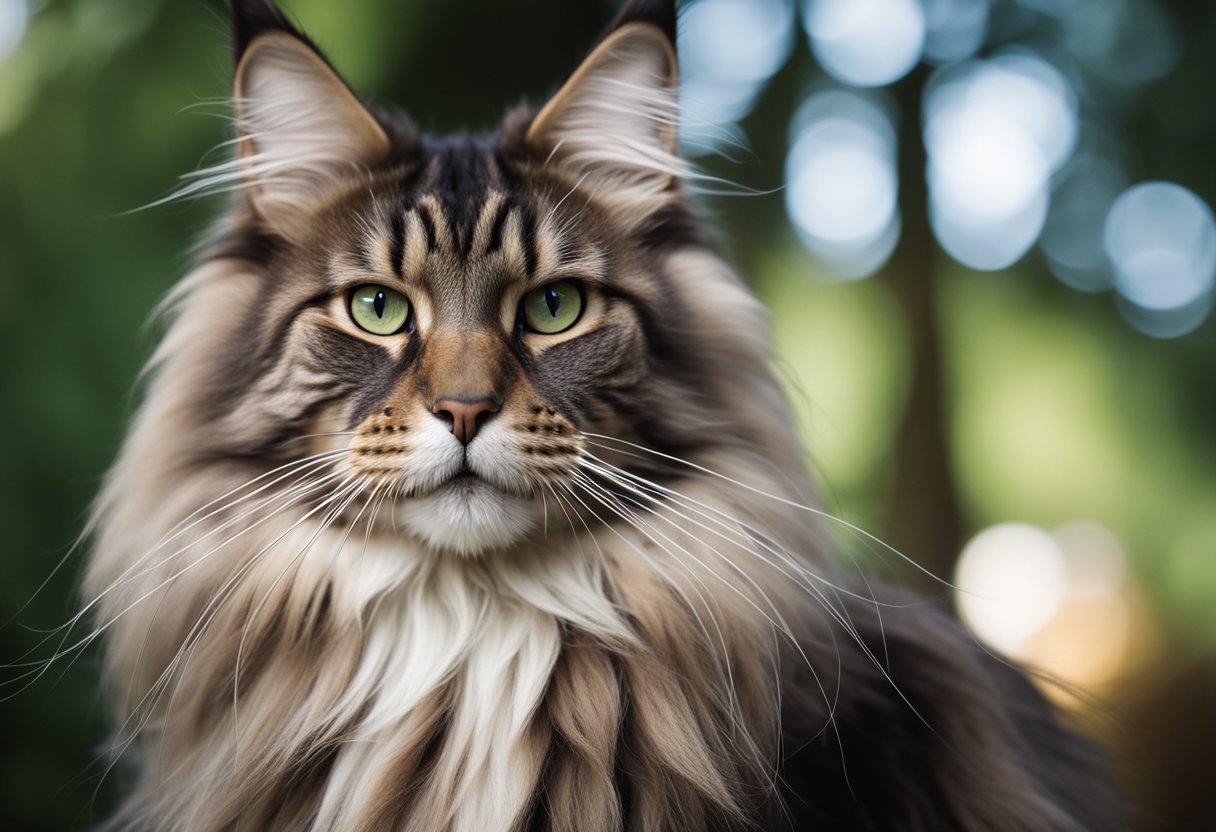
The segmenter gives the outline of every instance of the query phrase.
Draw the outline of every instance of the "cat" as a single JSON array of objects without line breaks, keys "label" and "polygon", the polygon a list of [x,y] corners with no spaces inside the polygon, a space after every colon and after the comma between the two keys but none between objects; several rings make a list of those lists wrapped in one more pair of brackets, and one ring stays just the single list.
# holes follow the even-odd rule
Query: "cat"
[{"label": "cat", "polygon": [[131,789],[106,828],[130,830],[502,830],[1114,830],[1122,823],[1097,750],[1068,730],[1022,672],[987,654],[935,605],[846,577],[835,564],[784,397],[773,377],[765,311],[710,245],[685,193],[690,170],[678,156],[674,0],[631,0],[548,103],[511,112],[492,136],[425,137],[402,116],[366,106],[271,0],[233,0],[235,155],[184,190],[232,192],[230,208],[202,261],[170,295],[171,323],[150,361],[148,392],[98,501],[84,594],[104,645],[105,684],[115,715],[114,755],[131,765]]}]

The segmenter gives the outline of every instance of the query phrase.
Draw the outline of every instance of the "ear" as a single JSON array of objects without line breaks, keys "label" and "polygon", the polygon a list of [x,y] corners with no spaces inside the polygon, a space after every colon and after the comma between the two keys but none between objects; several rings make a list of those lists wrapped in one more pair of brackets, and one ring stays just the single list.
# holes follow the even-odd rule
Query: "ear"
[{"label": "ear", "polygon": [[234,103],[239,135],[236,162],[255,210],[272,226],[286,228],[316,205],[319,199],[388,156],[391,143],[383,128],[354,95],[311,42],[298,32],[270,0],[231,0],[233,40],[237,63],[234,81]]},{"label": "ear", "polygon": [[629,216],[645,217],[672,200],[676,191],[674,185],[685,169],[676,155],[678,73],[675,40],[675,0],[635,0],[625,8],[609,32],[534,119],[526,135],[527,145],[551,162],[563,167],[583,190],[614,208],[629,211]]}]

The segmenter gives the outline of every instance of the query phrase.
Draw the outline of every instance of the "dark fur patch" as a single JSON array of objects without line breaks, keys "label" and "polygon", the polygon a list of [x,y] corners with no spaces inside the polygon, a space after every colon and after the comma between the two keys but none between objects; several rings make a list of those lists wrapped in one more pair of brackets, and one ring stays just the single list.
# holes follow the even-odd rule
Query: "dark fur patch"
[{"label": "dark fur patch", "polygon": [[[292,307],[280,318],[271,318],[272,303],[254,303],[244,310],[232,310],[243,321],[236,331],[240,337],[234,339],[225,355],[216,357],[217,372],[212,377],[212,385],[201,399],[200,405],[206,413],[209,420],[219,419],[236,409],[257,380],[268,372],[280,361],[294,321],[308,309],[317,308],[329,302],[329,293],[325,292],[309,297]],[[266,271],[256,278],[263,292],[273,291],[273,281]]]},{"label": "dark fur patch", "polygon": [[581,412],[587,398],[594,397],[597,388],[611,383],[621,364],[633,351],[625,349],[630,337],[617,326],[605,326],[582,337],[563,342],[544,351],[536,362],[523,365],[531,383],[546,400],[552,403],[577,426],[582,422]]},{"label": "dark fur patch", "polygon": [[350,422],[352,428],[360,423],[385,401],[417,361],[420,350],[420,339],[410,338],[400,359],[393,363],[386,351],[379,349],[361,340],[334,331],[332,337],[344,340],[347,354],[342,362],[350,376],[358,379],[358,391],[354,396],[352,415]]},{"label": "dark fur patch", "polygon": [[427,247],[429,251],[434,251],[437,246],[437,235],[435,221],[430,212],[429,208],[420,204],[414,210],[420,221],[423,227],[427,242]]},{"label": "dark fur patch", "polygon": [[437,165],[433,186],[435,196],[443,208],[458,253],[465,258],[470,254],[476,224],[485,200],[490,179],[487,160],[490,150],[485,140],[460,137],[436,142],[428,150]]},{"label": "dark fur patch", "polygon": [[389,247],[391,266],[395,275],[399,278],[403,277],[403,261],[405,241],[404,217],[401,211],[394,211],[390,218],[390,243]]},{"label": "dark fur patch", "polygon": [[[881,609],[851,601],[849,615],[872,659],[867,658],[849,633],[836,633],[843,663],[835,712],[826,724],[825,704],[800,691],[786,698],[786,758],[782,767],[782,796],[788,810],[788,820],[774,827],[791,832],[969,832],[973,830],[1114,832],[1123,828],[1119,803],[1095,747],[1062,727],[1048,702],[1020,673],[987,654],[955,623],[920,598],[887,598],[905,606]],[[1026,776],[1031,793],[1009,782],[1010,775]]]}]

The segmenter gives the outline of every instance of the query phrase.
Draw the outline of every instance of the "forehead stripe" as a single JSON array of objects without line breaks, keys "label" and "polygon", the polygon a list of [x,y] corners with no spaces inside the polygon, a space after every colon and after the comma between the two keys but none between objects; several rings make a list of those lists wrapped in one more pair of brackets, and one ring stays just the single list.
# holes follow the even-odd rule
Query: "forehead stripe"
[{"label": "forehead stripe", "polygon": [[486,248],[486,254],[498,251],[502,246],[504,228],[511,212],[515,207],[514,203],[509,198],[503,198],[497,207],[497,213],[492,224]]},{"label": "forehead stripe", "polygon": [[403,278],[403,264],[405,240],[404,214],[399,211],[394,211],[390,220],[390,255],[391,267],[395,275],[399,278]]},{"label": "forehead stripe", "polygon": [[434,218],[431,215],[429,207],[424,203],[418,203],[413,209],[423,226],[427,241],[428,250],[435,251],[437,244],[437,236]]},{"label": "forehead stripe", "polygon": [[539,257],[536,229],[537,220],[535,211],[531,205],[525,202],[521,205],[520,216],[518,226],[520,230],[521,241],[524,252],[527,274],[531,276],[535,275],[537,270]]}]

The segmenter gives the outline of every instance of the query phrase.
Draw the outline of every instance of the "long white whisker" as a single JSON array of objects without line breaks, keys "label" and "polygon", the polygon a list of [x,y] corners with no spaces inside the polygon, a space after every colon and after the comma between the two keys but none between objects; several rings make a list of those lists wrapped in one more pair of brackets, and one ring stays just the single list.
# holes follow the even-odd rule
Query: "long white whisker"
[{"label": "long white whisker", "polygon": [[[618,442],[664,459],[681,464],[756,494],[778,502],[791,508],[814,515],[844,527],[895,555],[929,577],[951,589],[956,589],[951,583],[933,573],[877,536],[833,514],[772,493],[735,479],[693,462],[646,447],[630,441],[606,435],[588,432],[583,432],[584,436]],[[590,443],[608,450],[617,450],[613,446],[596,443]]]},{"label": "long white whisker", "polygon": [[[566,518],[574,539],[575,543],[578,547],[581,555],[587,557],[582,545],[582,537],[578,535],[570,511],[573,511],[573,507],[567,510],[568,501],[564,499],[554,486],[551,485],[547,487],[557,503],[558,507]],[[594,541],[594,538],[585,520],[579,515],[579,519],[587,533],[587,537]],[[600,558],[602,561],[602,552],[599,552]],[[573,513],[578,516],[577,510]]]},{"label": "long white whisker", "polygon": [[[878,601],[871,591],[871,595],[867,597],[840,587],[819,576],[794,559],[789,553],[776,548],[767,542],[763,534],[716,508],[669,488],[649,481],[633,473],[587,454],[585,458],[667,495],[669,502],[679,502],[678,498],[692,502],[741,526],[754,536],[753,541],[796,570],[829,588],[834,596],[846,595],[874,607],[878,619],[885,657],[887,653],[885,627],[883,623],[882,607],[899,608],[904,605],[887,604]],[[812,594],[829,614],[864,650],[868,650],[843,604],[837,609],[821,590],[802,581],[792,578],[799,585]],[[706,515],[702,512],[696,512],[719,525],[729,527],[729,524]],[[746,551],[767,560],[747,547],[741,547]],[[606,472],[601,472],[601,476],[612,476]],[[792,577],[783,570],[779,570],[788,577]],[[863,573],[863,581],[870,587]],[[588,465],[590,469],[594,470],[594,465]],[[886,663],[879,663],[885,669]]]},{"label": "long white whisker", "polygon": [[[167,689],[173,676],[184,677],[194,652],[212,623],[243,578],[281,541],[313,515],[345,497],[352,487],[353,475],[348,475],[334,492],[299,518],[273,540],[256,553],[220,587],[210,600],[183,643],[158,680],[159,692],[147,709],[144,724]],[[165,713],[167,718],[172,711],[182,686],[173,688]],[[167,776],[163,782],[167,782],[179,773],[180,769]],[[142,731],[142,723],[133,734],[132,739]],[[164,750],[163,743],[158,754],[163,758]]]},{"label": "long white whisker", "polygon": [[[294,567],[298,573],[298,567],[317,540],[348,507],[357,499],[371,482],[365,478],[360,478],[347,487],[344,493],[341,488],[338,493],[339,501],[323,519],[305,545],[284,567],[258,603],[247,616],[239,641],[233,674],[232,697],[234,741],[234,754],[239,752],[239,692],[241,663],[250,627],[288,572]],[[327,574],[343,548],[351,531],[366,508],[366,503],[356,515],[335,548],[335,552],[326,570]]]},{"label": "long white whisker", "polygon": [[[112,760],[102,776],[104,778],[142,731],[153,715],[157,702],[167,689],[173,676],[185,671],[183,663],[192,652],[229,595],[243,576],[259,562],[262,556],[313,514],[325,507],[336,495],[331,496],[293,523],[290,527],[255,554],[219,588],[183,640],[182,644],[143,697],[130,710],[130,714],[116,732],[120,735],[126,733],[127,738],[119,749],[112,751]],[[276,509],[259,523],[276,517],[296,504],[307,495],[301,494]],[[208,555],[226,544],[231,538],[210,551]],[[132,720],[137,720],[137,724],[129,729]],[[333,474],[321,484],[332,479]]]},{"label": "long white whisker", "polygon": [[[796,569],[800,576],[792,575],[765,558],[765,562],[780,570],[782,574],[802,584],[800,577],[809,577],[829,585],[827,581],[803,565],[792,560],[786,552],[782,552],[766,542],[751,526],[714,507],[671,488],[663,486],[624,469],[619,468],[588,454],[584,458],[584,468],[592,471],[654,504],[680,506],[729,532],[735,533],[739,539],[726,537],[725,532],[711,529],[688,515],[678,513],[681,517],[704,527],[708,531],[738,544],[745,540],[757,543]],[[744,535],[740,529],[749,533]]]},{"label": "long white whisker", "polygon": [[[898,685],[891,677],[886,667],[863,640],[858,632],[846,615],[825,602],[824,608],[845,630],[852,638],[862,652],[873,664],[915,716],[931,731],[936,734],[936,730],[911,702]],[[817,512],[813,509],[776,496],[742,483],[738,483],[730,478],[698,465],[655,451],[651,452],[674,461],[682,462],[696,469],[712,475],[718,478],[738,484],[762,496],[772,497],[782,503],[816,513],[829,518],[837,519],[826,513]],[[874,540],[892,551],[894,551],[907,561],[907,558],[877,538],[869,536]],[[872,598],[862,598],[854,595],[866,603],[877,604],[877,600]],[[639,445],[622,440],[617,440],[638,448],[642,450],[650,450]],[[600,447],[604,447],[610,450],[616,450],[611,447],[593,443]]]},{"label": "long white whisker", "polygon": [[[88,602],[69,624],[74,624],[107,595],[125,583],[143,576],[150,570],[145,569],[131,576],[132,571],[154,556],[161,548],[217,514],[227,511],[248,500],[290,477],[307,477],[347,451],[341,450],[316,455],[292,462],[268,472],[245,483],[208,502],[182,520],[167,532],[146,552],[137,559],[104,590]],[[251,514],[291,493],[292,489],[309,486],[308,482],[296,482],[284,492],[275,494],[265,499],[250,510],[237,515],[211,530],[201,539],[221,531],[241,521]],[[289,470],[251,492],[231,502],[220,505],[201,517],[195,517],[201,512],[230,496],[266,477],[297,465],[296,470]],[[162,562],[175,558],[188,548],[198,544],[198,539],[149,568],[154,569]]]},{"label": "long white whisker", "polygon": [[[203,510],[212,505],[266,477],[290,467],[316,461],[321,454],[288,463],[238,486],[194,511],[171,529],[146,553],[127,567],[114,582],[119,583],[143,562],[154,555],[157,549],[171,541],[176,535],[166,538],[169,534]],[[89,524],[78,536],[64,556],[38,588],[18,611],[10,618],[10,622],[18,616],[37,596],[52,578],[93,531],[93,525]],[[69,631],[85,617],[93,606],[100,601],[101,596],[92,599],[80,610],[66,622],[46,631],[47,636],[20,658],[23,659],[39,649],[55,633],[65,630]],[[292,475],[299,475],[302,471],[295,471],[284,475],[274,482]],[[22,667],[20,660],[15,663],[9,663],[8,667]],[[112,586],[100,595],[103,595],[110,591]],[[33,664],[39,666],[44,662],[40,661]],[[216,510],[223,510],[232,506],[226,506]],[[240,500],[247,499],[251,495],[247,495]],[[273,483],[262,487],[259,492]]]},{"label": "long white whisker", "polygon": [[[868,604],[896,607],[901,605],[882,604],[873,597],[860,595],[830,581],[812,570],[785,550],[777,547],[761,532],[751,525],[713,506],[670,487],[661,485],[634,473],[611,464],[587,453],[584,457],[584,467],[630,490],[657,504],[677,505],[729,532],[738,535],[739,539],[726,537],[725,533],[707,528],[706,530],[738,544],[745,540],[759,546],[797,574],[791,575],[786,569],[747,547],[743,547],[745,551],[756,556],[785,576],[826,602],[826,597],[818,587],[807,583],[807,579],[828,588],[835,594],[849,596]],[[695,518],[679,513],[685,519],[702,526]]]},{"label": "long white whisker", "polygon": [[[730,699],[732,721],[736,720],[739,708],[730,653],[720,624],[703,590],[708,591],[708,587],[684,560],[643,528],[643,523],[617,499],[584,476],[576,476],[575,480],[591,496],[670,555],[673,559],[699,586],[693,587],[714,628],[722,653],[716,657],[723,662],[727,680]],[[709,642],[714,640],[696,608],[678,586],[672,584],[680,593],[685,603],[694,616]],[[678,548],[716,577],[721,577],[682,546]],[[654,560],[643,554],[639,548],[630,546],[654,567]],[[670,538],[652,529],[670,543]]]},{"label": "long white whisker", "polygon": [[[104,624],[98,627],[88,636],[65,650],[60,650],[47,662],[53,662],[63,655],[85,646],[101,635],[126,613],[207,559],[211,554],[247,534],[285,510],[285,506],[241,529],[233,535],[210,549],[201,556],[142,594]],[[329,477],[319,482],[310,483],[296,496],[301,498],[322,488],[327,484]],[[189,550],[196,542],[186,546],[176,552],[165,561],[171,559]]]},{"label": "long white whisker", "polygon": [[[676,522],[665,513],[648,508],[648,513],[691,537],[722,560],[742,577],[768,605],[772,612],[771,616],[729,582],[710,570],[717,577],[733,591],[740,595],[758,612],[765,617],[774,630],[782,634],[801,656],[819,687],[829,711],[829,722],[833,717],[840,693],[840,673],[837,674],[837,683],[834,697],[829,697],[815,669],[777,607],[753,578],[729,557]],[[812,594],[830,616],[855,638],[859,639],[846,615],[832,606],[829,600],[816,588],[795,580],[797,584]],[[732,539],[679,512],[671,512],[714,534],[750,554],[759,556],[745,544],[753,541],[750,537],[739,540]],[[621,484],[644,499],[648,499],[654,504],[660,503],[627,483]],[[687,552],[686,548],[673,541],[674,545]],[[771,562],[761,557],[764,562],[772,566]],[[838,670],[840,659],[839,652],[837,652]],[[670,512],[670,506],[663,504]]]},{"label": "long white whisker", "polygon": [[[277,515],[299,499],[322,487],[329,477],[318,483],[310,483],[294,494],[287,504],[273,510],[270,514],[217,545],[181,571],[170,576],[121,611],[110,620],[71,645],[66,645],[73,626],[81,620],[87,608],[56,630],[65,629],[63,638],[53,654],[49,658],[31,664],[31,670],[2,683],[6,685],[27,680],[18,693],[34,683],[62,658],[74,652],[79,656],[93,642],[130,610],[204,560],[216,551],[255,527]],[[204,537],[180,549],[161,563],[167,563],[210,535]],[[278,495],[272,499],[264,502],[262,506],[283,498],[287,495]],[[64,669],[65,674],[73,665],[75,658]],[[257,511],[260,507],[242,514],[246,516]],[[148,573],[154,566],[141,571],[140,575]],[[113,585],[107,588],[107,593],[117,587]],[[127,580],[134,580],[138,575]]]},{"label": "long white whisker", "polygon": [[[886,667],[878,658],[873,651],[864,641],[845,615],[828,604],[824,602],[825,611],[837,621],[853,639],[861,651],[872,663],[896,693],[912,712],[928,729],[936,734],[936,730],[912,703],[895,681],[891,677]],[[724,476],[695,465],[689,462],[688,464],[712,474],[720,478],[730,480]],[[800,505],[779,497],[781,502],[796,506]],[[859,598],[868,603],[878,603],[875,599]],[[749,487],[749,489],[766,496],[765,492]],[[823,689],[821,683],[820,685],[821,692]],[[818,678],[816,674],[816,682]]]}]

